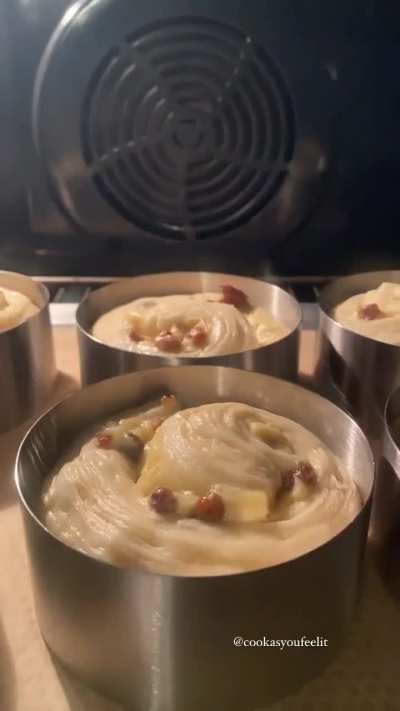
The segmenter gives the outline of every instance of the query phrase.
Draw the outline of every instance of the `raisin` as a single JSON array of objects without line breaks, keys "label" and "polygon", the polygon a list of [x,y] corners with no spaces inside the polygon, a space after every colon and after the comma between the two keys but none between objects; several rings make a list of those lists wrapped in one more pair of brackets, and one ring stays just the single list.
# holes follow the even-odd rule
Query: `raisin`
[{"label": "raisin", "polygon": [[179,352],[181,349],[181,338],[177,335],[174,334],[169,331],[162,331],[155,339],[155,343],[157,347],[160,351],[167,352]]},{"label": "raisin", "polygon": [[285,493],[289,491],[293,488],[296,479],[300,480],[304,483],[308,485],[314,484],[316,480],[316,472],[310,463],[306,462],[300,462],[292,469],[282,473],[280,493]]},{"label": "raisin", "polygon": [[205,496],[199,498],[194,509],[194,517],[208,523],[215,523],[219,522],[223,519],[225,512],[225,505],[221,496],[214,492],[210,492]]},{"label": "raisin", "polygon": [[207,332],[205,328],[200,326],[196,326],[189,331],[188,336],[191,340],[194,345],[200,347],[204,346],[208,340],[208,336]]},{"label": "raisin", "polygon": [[133,329],[132,329],[129,334],[129,337],[131,341],[135,342],[139,342],[142,340],[143,340],[139,334]]},{"label": "raisin", "polygon": [[176,512],[177,508],[177,501],[176,497],[172,491],[168,488],[161,487],[155,490],[154,490],[150,497],[149,501],[151,508],[155,511],[160,514],[171,514]]},{"label": "raisin", "polygon": [[106,433],[101,433],[96,436],[97,442],[97,446],[101,448],[107,449],[111,448],[113,443],[113,439],[111,435]]},{"label": "raisin", "polygon": [[248,306],[248,298],[246,294],[241,290],[231,285],[224,285],[221,287],[223,296],[222,297],[222,303],[230,304],[238,308],[240,308]]},{"label": "raisin", "polygon": [[305,483],[310,484],[315,483],[316,479],[316,473],[312,465],[308,462],[300,462],[297,466],[295,472],[295,476]]},{"label": "raisin", "polygon": [[294,471],[293,470],[289,470],[289,471],[283,473],[281,479],[281,485],[280,489],[281,493],[284,493],[289,491],[293,488],[295,479]]},{"label": "raisin", "polygon": [[383,318],[385,314],[384,314],[376,303],[372,303],[367,305],[366,305],[359,308],[358,313],[359,318],[367,321],[372,320]]}]

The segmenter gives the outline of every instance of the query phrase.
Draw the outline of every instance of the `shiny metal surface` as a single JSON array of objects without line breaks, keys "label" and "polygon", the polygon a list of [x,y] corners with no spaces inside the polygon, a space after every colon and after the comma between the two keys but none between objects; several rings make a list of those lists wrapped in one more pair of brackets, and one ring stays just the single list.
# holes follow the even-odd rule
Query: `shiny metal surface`
[{"label": "shiny metal surface", "polygon": [[[371,451],[362,432],[352,419],[327,400],[300,387],[264,375],[220,367],[183,367],[143,371],[104,381],[83,390],[53,408],[34,425],[21,445],[16,466],[16,482],[21,502],[32,569],[37,614],[42,634],[51,649],[68,668],[107,694],[124,702],[132,711],[198,711],[224,709],[231,711],[256,711],[275,698],[281,697],[318,673],[334,654],[347,630],[359,592],[360,576],[368,522],[374,466]],[[124,569],[101,563],[66,546],[50,534],[39,520],[39,498],[44,480],[69,442],[94,422],[165,391],[174,392],[186,406],[221,400],[238,400],[262,407],[297,420],[316,434],[340,457],[359,485],[365,503],[358,517],[337,537],[308,554],[284,564],[255,572],[217,577],[176,577],[146,573],[138,569]],[[279,649],[275,647],[234,647],[233,640],[236,635],[248,640],[297,639],[303,636],[328,638],[328,646]]]},{"label": "shiny metal surface", "polygon": [[[228,274],[205,272],[172,272],[144,276],[119,281],[89,294],[82,302],[77,311],[82,383],[88,384],[128,372],[165,366],[190,365],[221,365],[266,373],[274,376],[292,380],[296,380],[298,363],[299,333],[301,318],[300,306],[292,296],[278,286],[249,278]],[[173,357],[148,355],[126,351],[103,344],[91,335],[91,330],[94,323],[102,314],[115,307],[140,297],[219,290],[222,284],[232,284],[246,292],[252,305],[263,306],[269,310],[274,317],[286,323],[290,329],[290,333],[282,339],[270,345],[235,354],[202,358]]]},{"label": "shiny metal surface", "polygon": [[[382,455],[380,460],[372,510],[371,533],[371,542],[382,572],[388,583],[400,598],[400,467],[399,430],[400,418],[400,388],[397,388],[388,399],[384,414],[384,430],[382,450]],[[395,424],[397,419],[397,439],[392,429]]]},{"label": "shiny metal surface", "polygon": [[1,395],[0,418],[0,433],[11,429],[35,414],[44,403],[55,378],[55,363],[48,305],[49,297],[47,289],[42,285],[34,282],[27,276],[10,272],[0,271],[0,285],[26,294],[41,309],[38,313],[23,323],[16,327],[0,333],[0,391]]},{"label": "shiny metal surface", "polygon": [[317,375],[317,379],[322,383],[327,380],[331,380],[348,401],[350,409],[368,436],[377,458],[380,456],[383,431],[383,415],[386,399],[400,380],[400,347],[379,342],[351,331],[336,322],[330,315],[333,308],[351,296],[377,287],[384,281],[400,282],[400,271],[380,271],[354,275],[338,279],[323,289],[320,296],[320,337]]}]

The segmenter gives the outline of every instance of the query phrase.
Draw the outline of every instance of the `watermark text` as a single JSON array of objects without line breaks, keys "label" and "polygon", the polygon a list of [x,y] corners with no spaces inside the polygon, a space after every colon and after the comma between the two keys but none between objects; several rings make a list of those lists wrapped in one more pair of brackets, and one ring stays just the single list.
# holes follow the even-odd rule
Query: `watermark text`
[{"label": "watermark text", "polygon": [[274,647],[282,651],[287,648],[296,647],[301,647],[305,648],[310,647],[328,647],[328,639],[321,636],[311,637],[304,635],[300,638],[296,639],[270,639],[265,636],[258,639],[246,639],[239,635],[234,637],[233,641],[234,647]]}]

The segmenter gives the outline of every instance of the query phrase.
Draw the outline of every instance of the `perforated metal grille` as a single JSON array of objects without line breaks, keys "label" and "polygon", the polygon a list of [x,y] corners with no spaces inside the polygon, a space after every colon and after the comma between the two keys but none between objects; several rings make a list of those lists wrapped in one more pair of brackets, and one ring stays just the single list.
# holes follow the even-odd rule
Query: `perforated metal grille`
[{"label": "perforated metal grille", "polygon": [[83,153],[92,179],[101,195],[117,212],[134,225],[160,236],[192,239],[221,235],[244,224],[263,209],[279,188],[285,175],[294,147],[294,114],[291,99],[280,69],[262,47],[256,46],[252,39],[232,27],[200,18],[184,18],[151,25],[125,38],[101,62],[90,82],[82,112]]}]

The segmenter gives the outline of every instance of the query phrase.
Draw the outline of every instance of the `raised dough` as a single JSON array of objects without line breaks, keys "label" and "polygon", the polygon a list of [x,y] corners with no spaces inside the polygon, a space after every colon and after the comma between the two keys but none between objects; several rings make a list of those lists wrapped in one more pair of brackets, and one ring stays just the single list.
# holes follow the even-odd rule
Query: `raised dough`
[{"label": "raised dough", "polygon": [[[87,436],[83,447],[79,442],[68,456],[71,460],[60,465],[45,487],[43,498],[45,523],[53,533],[68,544],[105,561],[123,565],[138,564],[153,571],[189,575],[216,574],[261,568],[291,559],[316,547],[336,535],[357,515],[361,505],[360,495],[355,483],[329,450],[311,433],[295,422],[247,405],[238,403],[215,403],[182,410],[165,420],[145,448],[144,460],[138,466],[116,450],[98,448],[92,434]],[[148,495],[158,486],[167,486],[176,493],[189,492],[197,496],[205,494],[211,488],[221,486],[236,487],[244,493],[244,502],[249,503],[249,492],[264,492],[270,504],[265,521],[256,523],[223,523],[210,525],[192,518],[165,517],[154,512],[148,505]],[[276,499],[283,473],[300,461],[310,461],[317,475],[317,484],[310,487],[298,481],[291,492]],[[279,431],[282,441],[279,446],[269,436],[270,430]]]},{"label": "raised dough", "polygon": [[[290,333],[287,325],[276,321],[264,308],[259,307],[243,312],[234,306],[221,302],[221,293],[203,293],[141,298],[113,309],[101,316],[95,323],[92,330],[94,337],[106,344],[127,350],[144,353],[161,355],[153,340],[160,332],[167,330],[174,326],[179,326],[185,333],[201,321],[205,323],[209,330],[207,343],[200,348],[187,342],[178,356],[207,356],[234,353],[269,344]],[[150,339],[137,342],[133,342],[128,335],[132,330],[136,330]]]},{"label": "raised dough", "polygon": [[[400,284],[384,282],[376,289],[352,296],[334,309],[333,314],[334,319],[347,328],[360,334],[376,340],[391,344],[400,345]],[[371,320],[360,319],[359,309],[370,304],[376,304],[383,313],[384,317]]]},{"label": "raised dough", "polygon": [[0,332],[4,331],[17,326],[38,312],[38,307],[25,295],[19,292],[0,286]]}]

